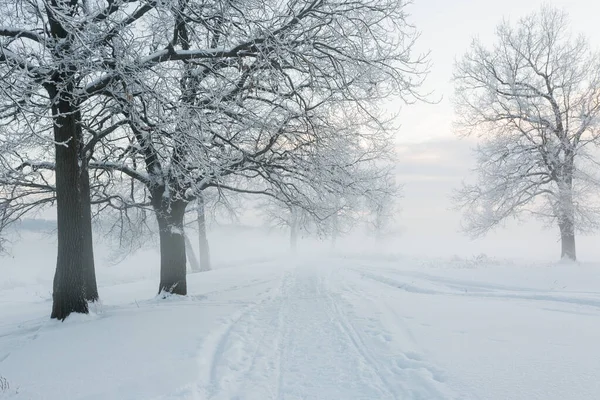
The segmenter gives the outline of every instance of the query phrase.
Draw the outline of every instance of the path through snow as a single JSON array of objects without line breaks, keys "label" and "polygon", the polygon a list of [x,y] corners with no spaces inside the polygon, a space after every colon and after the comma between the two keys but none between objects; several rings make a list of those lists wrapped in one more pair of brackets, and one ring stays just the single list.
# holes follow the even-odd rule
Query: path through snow
[{"label": "path through snow", "polygon": [[500,267],[467,269],[446,268],[443,264],[430,268],[395,260],[339,258],[323,256],[292,261],[283,259],[189,275],[190,295],[184,298],[142,300],[155,290],[156,282],[148,280],[100,287],[105,303],[96,315],[71,317],[64,323],[47,320],[50,299],[30,296],[11,301],[10,292],[0,293],[0,374],[10,382],[11,390],[0,394],[0,399],[54,399],[259,400],[369,400],[504,399],[519,400],[598,399],[600,394],[600,361],[594,352],[600,332],[600,275],[597,269]]},{"label": "path through snow", "polygon": [[200,373],[198,385],[186,388],[189,398],[214,399],[447,399],[452,397],[437,369],[421,361],[421,357],[412,351],[407,353],[393,347],[394,335],[380,326],[378,316],[381,312],[374,309],[372,315],[360,316],[354,311],[356,302],[365,302],[365,296],[348,285],[346,272],[341,269],[327,268],[301,264],[285,271],[276,285],[258,302],[237,313],[208,337],[199,355]]}]

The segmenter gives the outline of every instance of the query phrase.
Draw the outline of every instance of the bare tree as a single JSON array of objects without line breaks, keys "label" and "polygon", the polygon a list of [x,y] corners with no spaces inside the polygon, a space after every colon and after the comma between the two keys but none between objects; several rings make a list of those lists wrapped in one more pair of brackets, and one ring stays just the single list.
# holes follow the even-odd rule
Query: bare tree
[{"label": "bare tree", "polygon": [[[359,222],[368,218],[372,207],[393,202],[398,193],[397,187],[392,179],[393,163],[393,137],[386,131],[364,135],[354,131],[348,126],[340,132],[323,137],[316,148],[298,155],[294,164],[301,167],[303,173],[286,177],[298,190],[298,194],[292,198],[276,197],[262,207],[265,215],[271,224],[289,228],[291,249],[295,251],[299,231],[303,230],[310,233],[330,237],[334,248],[339,236],[349,231]],[[382,227],[384,216],[382,212],[381,219]]]},{"label": "bare tree", "polygon": [[296,205],[286,203],[275,198],[270,198],[259,205],[259,209],[269,227],[283,228],[289,231],[289,236],[290,250],[292,254],[296,254],[298,241],[301,231],[310,232],[312,227],[317,225],[315,219],[306,211]]},{"label": "bare tree", "polygon": [[373,184],[373,190],[366,199],[366,209],[369,213],[367,224],[374,235],[377,242],[382,242],[385,236],[393,233],[393,226],[398,214],[397,200],[401,197],[401,186],[397,184],[394,178],[392,169],[388,169],[387,173],[382,175],[380,179]]},{"label": "bare tree", "polygon": [[[174,19],[175,35],[167,37],[169,47],[185,49],[208,42],[211,50],[203,60],[187,60],[182,64],[164,62],[120,86],[111,87],[113,96],[119,99],[115,105],[129,127],[116,133],[90,168],[123,173],[141,183],[158,219],[161,244],[161,282],[158,290],[179,294],[186,294],[184,228],[183,219],[187,205],[196,200],[207,187],[282,197],[291,200],[300,196],[298,181],[306,182],[314,174],[308,173],[305,154],[321,146],[327,135],[338,136],[336,114],[352,114],[357,127],[380,122],[376,107],[379,101],[391,95],[398,95],[409,101],[420,98],[416,92],[428,67],[422,57],[412,58],[411,51],[416,36],[405,20],[404,2],[384,0],[359,1],[351,8],[344,4],[319,1],[279,3],[266,1],[257,11],[256,4],[224,5],[217,7],[201,7],[193,2],[183,2]],[[362,137],[355,128],[348,137],[355,141]],[[231,185],[232,177],[242,185]],[[114,154],[124,155],[115,160]]]},{"label": "bare tree", "polygon": [[[361,0],[351,5],[320,0],[233,4],[229,2],[114,0],[87,2],[82,0],[0,1],[0,57],[2,101],[0,108],[5,170],[2,193],[15,218],[41,204],[55,201],[58,212],[58,253],[52,317],[63,319],[71,312],[87,312],[88,284],[94,276],[90,210],[93,205],[115,207],[121,212],[137,205],[154,210],[159,228],[161,255],[161,291],[186,294],[183,218],[187,207],[207,186],[292,197],[298,194],[293,181],[307,179],[293,154],[320,141],[320,125],[329,125],[325,117],[351,109],[366,120],[377,122],[376,103],[394,94],[409,102],[421,98],[416,91],[427,74],[426,59],[411,52],[417,35],[407,21],[404,0]],[[109,191],[119,173],[134,181],[129,195]],[[227,187],[227,178],[234,175],[241,179],[260,181],[257,189]]]},{"label": "bare tree", "polygon": [[[93,2],[78,0],[50,0],[46,1],[2,0],[0,4],[0,40],[1,98],[0,111],[3,166],[7,166],[2,183],[2,194],[9,209],[7,222],[13,220],[34,207],[55,200],[58,224],[58,254],[54,286],[52,317],[63,320],[72,312],[87,312],[87,301],[97,298],[93,260],[88,162],[96,145],[112,132],[116,111],[106,114],[98,110],[98,104],[104,104],[104,99],[121,98],[123,90],[120,85],[136,81],[140,74],[162,63],[198,59],[237,59],[242,55],[255,53],[256,42],[251,38],[220,52],[199,42],[197,49],[176,47],[180,31],[173,32],[173,19],[177,25],[182,16],[180,2],[169,2],[134,0],[108,0]],[[84,132],[85,121],[96,121],[103,129]],[[39,171],[51,171],[51,179]],[[197,9],[203,8],[201,2],[193,2]],[[54,192],[56,196],[45,196],[49,192]]]},{"label": "bare tree", "polygon": [[466,230],[474,235],[481,235],[508,218],[530,213],[557,224],[560,232],[562,258],[576,259],[575,231],[595,228],[594,215],[598,213],[590,193],[598,185],[589,168],[596,162],[589,154],[599,141],[600,89],[600,59],[597,53],[591,51],[584,37],[570,35],[566,13],[544,6],[540,11],[520,20],[515,25],[505,21],[497,27],[497,43],[488,48],[475,39],[470,49],[457,64],[455,72],[457,114],[460,127],[466,135],[475,135],[482,140],[477,148],[478,179],[476,184],[466,184],[456,195],[457,204],[466,210]]}]

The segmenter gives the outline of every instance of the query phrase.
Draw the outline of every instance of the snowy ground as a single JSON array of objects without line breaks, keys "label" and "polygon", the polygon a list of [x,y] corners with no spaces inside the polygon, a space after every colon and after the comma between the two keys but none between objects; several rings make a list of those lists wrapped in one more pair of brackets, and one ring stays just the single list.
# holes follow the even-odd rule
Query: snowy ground
[{"label": "snowy ground", "polygon": [[[0,373],[11,386],[0,397],[10,399],[334,399],[545,399],[600,399],[600,360],[597,341],[600,336],[600,265],[526,265],[482,259],[423,259],[361,254],[307,255],[292,259],[280,255],[242,263],[238,257],[229,262],[216,251],[216,270],[189,275],[190,296],[162,300],[154,298],[157,274],[152,252],[141,253],[126,262],[128,266],[99,266],[98,276],[103,303],[91,316],[73,316],[64,323],[49,320],[52,245],[41,240],[33,251],[18,250],[13,260],[1,259],[0,273],[6,278],[0,285]],[[46,269],[26,267],[36,258]]]}]

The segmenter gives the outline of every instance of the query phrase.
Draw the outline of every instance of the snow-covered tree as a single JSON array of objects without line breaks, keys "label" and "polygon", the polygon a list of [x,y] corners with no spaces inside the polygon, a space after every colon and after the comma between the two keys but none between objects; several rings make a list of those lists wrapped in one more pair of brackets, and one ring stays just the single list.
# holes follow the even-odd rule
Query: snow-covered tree
[{"label": "snow-covered tree", "polygon": [[[9,166],[9,171],[3,175],[11,180],[2,184],[20,183],[5,191],[8,206],[22,207],[30,193],[50,186],[56,193],[58,232],[58,252],[56,273],[54,281],[52,318],[64,319],[71,312],[87,312],[87,300],[95,300],[97,296],[93,259],[89,195],[89,183],[86,166],[81,155],[84,150],[82,129],[80,124],[85,101],[97,92],[94,80],[98,72],[105,70],[111,75],[107,50],[112,38],[120,33],[121,27],[128,17],[122,14],[123,2],[96,3],[88,8],[78,1],[53,0],[49,1],[7,1],[0,2],[0,58],[2,101],[0,107],[4,164]],[[53,179],[49,180],[40,174],[32,180],[34,174],[24,171],[43,169],[53,170]],[[41,165],[37,160],[50,154],[54,163]]]},{"label": "snow-covered tree", "polygon": [[401,187],[396,182],[393,175],[393,170],[389,169],[375,184],[376,186],[370,194],[365,200],[365,208],[368,213],[367,218],[367,224],[374,235],[377,242],[381,242],[385,236],[393,233],[398,211],[398,200],[401,196]]},{"label": "snow-covered tree", "polygon": [[[123,87],[116,107],[129,126],[111,137],[111,145],[101,149],[104,155],[90,164],[91,168],[122,172],[143,185],[142,191],[150,200],[158,218],[161,244],[161,290],[181,294],[185,293],[185,248],[182,236],[184,210],[208,187],[294,199],[301,195],[295,182],[307,180],[306,167],[314,169],[316,164],[305,166],[304,150],[321,147],[327,135],[338,135],[332,126],[337,114],[351,112],[358,126],[377,122],[376,103],[390,95],[418,98],[415,90],[421,83],[426,66],[420,58],[412,58],[411,53],[414,37],[410,26],[405,23],[404,2],[383,0],[359,1],[350,9],[344,4],[319,1],[297,2],[263,2],[260,7],[253,3],[234,5],[226,3],[213,7],[198,6],[193,2],[182,3],[181,18],[175,18],[175,38],[168,43],[174,48],[187,48],[207,43],[212,50],[203,61],[188,60],[182,64],[166,62],[149,70]],[[353,129],[353,140],[361,139]],[[115,161],[114,154],[126,154]]]},{"label": "snow-covered tree", "polygon": [[290,249],[292,253],[296,253],[299,236],[302,231],[309,232],[310,225],[313,220],[309,214],[299,207],[281,202],[271,197],[270,199],[260,204],[259,209],[266,221],[269,227],[283,228],[289,231]]},{"label": "snow-covered tree", "polygon": [[386,130],[366,133],[355,128],[351,119],[348,125],[336,132],[337,125],[328,128],[333,130],[321,136],[318,145],[305,147],[302,152],[294,154],[294,165],[300,172],[282,177],[283,181],[294,188],[293,196],[275,196],[264,208],[264,213],[269,221],[275,225],[289,227],[292,250],[296,242],[299,230],[330,237],[333,245],[339,236],[351,230],[357,223],[366,219],[369,214],[369,207],[391,202],[398,193],[392,178],[393,164],[393,136]]},{"label": "snow-covered tree", "polygon": [[[416,34],[406,20],[406,2],[393,0],[361,0],[351,5],[320,0],[247,2],[233,4],[229,2],[116,0],[86,1],[82,0],[6,1],[0,2],[0,66],[2,73],[0,117],[2,121],[3,195],[11,209],[26,211],[42,200],[55,203],[58,211],[58,255],[52,317],[63,319],[71,312],[86,312],[94,275],[90,212],[93,205],[115,207],[121,211],[137,206],[153,208],[160,229],[161,281],[158,290],[186,294],[183,218],[187,206],[208,187],[294,197],[297,193],[289,179],[304,179],[293,154],[320,141],[319,129],[330,124],[323,118],[350,109],[365,121],[377,121],[377,102],[394,94],[408,101],[420,97],[416,92],[428,69],[424,59],[411,53]],[[113,183],[118,173],[131,179],[131,191]],[[230,182],[259,181],[230,187]]]},{"label": "snow-covered tree", "polygon": [[[204,2],[171,2],[136,0],[104,0],[100,1],[66,0],[31,1],[23,0],[1,0],[0,5],[0,46],[1,94],[0,115],[2,130],[3,165],[9,166],[3,175],[3,192],[9,208],[9,215],[17,215],[39,200],[39,191],[51,190],[55,192],[58,226],[58,251],[52,318],[64,319],[72,312],[87,312],[87,301],[97,298],[93,260],[89,193],[88,162],[96,145],[112,132],[113,116],[118,110],[106,114],[104,104],[113,107],[127,86],[156,65],[177,60],[207,59],[236,60],[242,55],[254,53],[255,45],[253,37],[221,52],[201,42],[196,49],[175,47],[179,36],[178,26],[183,16],[183,5],[189,3],[201,10]],[[84,132],[85,121],[93,121],[104,129]],[[186,15],[195,20],[191,8]],[[51,171],[51,179],[41,171]]]},{"label": "snow-covered tree", "polygon": [[576,259],[575,231],[593,229],[598,209],[590,195],[597,187],[592,166],[596,163],[590,155],[593,148],[599,143],[600,89],[600,56],[591,50],[585,38],[570,34],[566,13],[544,6],[540,11],[519,20],[515,25],[505,21],[497,27],[497,43],[488,47],[474,39],[469,51],[457,63],[455,72],[457,115],[464,134],[475,135],[482,140],[476,150],[478,181],[474,184],[466,184],[456,195],[456,202],[465,209],[465,229],[474,235],[481,235],[508,218],[530,213],[556,223],[559,229],[562,246],[561,257]]}]

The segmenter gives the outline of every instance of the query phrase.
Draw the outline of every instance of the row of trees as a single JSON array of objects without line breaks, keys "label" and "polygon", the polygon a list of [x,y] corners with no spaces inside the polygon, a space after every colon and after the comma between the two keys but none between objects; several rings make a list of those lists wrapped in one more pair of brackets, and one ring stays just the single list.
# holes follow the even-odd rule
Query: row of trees
[{"label": "row of trees", "polygon": [[575,236],[577,231],[588,232],[597,228],[600,209],[598,202],[599,187],[597,150],[600,143],[600,54],[592,49],[584,37],[571,35],[566,13],[545,5],[540,11],[521,19],[515,24],[505,21],[496,29],[496,42],[489,47],[474,39],[469,51],[456,63],[455,74],[457,112],[461,134],[476,136],[481,141],[476,151],[478,180],[473,184],[465,184],[456,195],[457,204],[466,210],[465,229],[475,236],[481,235],[510,218],[530,214],[558,227],[560,233],[562,258],[576,260]]},{"label": "row of trees", "polygon": [[393,179],[393,171],[381,171],[383,174],[370,181],[368,186],[360,197],[349,193],[344,196],[335,193],[328,201],[328,213],[322,218],[316,217],[313,213],[295,205],[273,199],[260,203],[260,213],[265,218],[268,227],[283,228],[289,232],[289,239],[291,252],[296,253],[299,237],[306,235],[330,238],[331,247],[335,248],[337,239],[355,229],[359,224],[375,237],[376,242],[381,243],[385,237],[392,235],[396,233],[394,225],[398,211],[396,200],[400,197],[400,188]]},{"label": "row of trees", "polygon": [[429,69],[425,58],[411,53],[417,35],[406,19],[406,1],[386,0],[329,1],[325,0],[250,1],[162,0],[0,0],[0,227],[4,228],[28,213],[53,204],[57,211],[58,252],[53,291],[52,318],[63,320],[72,312],[88,313],[88,302],[98,300],[94,266],[92,223],[95,216],[113,216],[119,233],[132,232],[155,218],[160,244],[160,293],[187,294],[184,220],[190,204],[196,204],[201,227],[206,189],[263,195],[323,221],[359,198],[372,203],[387,201],[396,189],[390,182],[391,139],[388,122],[377,104],[392,95],[410,101],[421,99],[417,91]]}]

